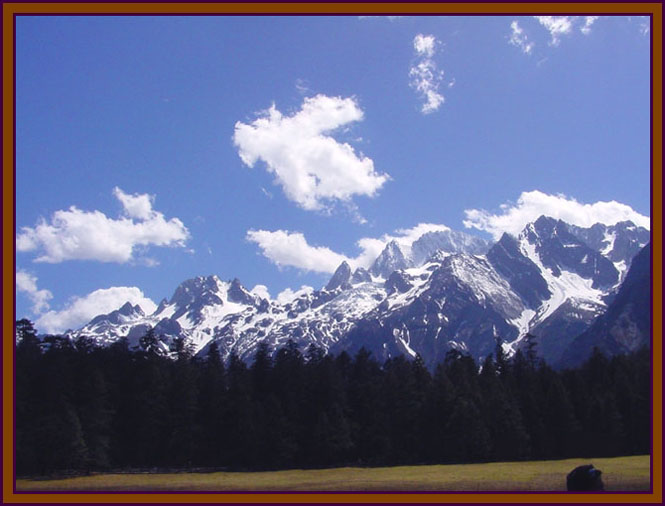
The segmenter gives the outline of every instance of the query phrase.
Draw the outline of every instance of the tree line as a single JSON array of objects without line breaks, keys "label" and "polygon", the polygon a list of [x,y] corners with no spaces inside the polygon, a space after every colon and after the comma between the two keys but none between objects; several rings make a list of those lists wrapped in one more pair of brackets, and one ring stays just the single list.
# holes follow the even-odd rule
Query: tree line
[{"label": "tree line", "polygon": [[579,369],[556,371],[537,358],[532,345],[508,359],[499,343],[495,353],[478,364],[471,357],[452,350],[432,372],[427,369],[420,358],[395,357],[381,363],[363,348],[354,357],[344,352],[332,357],[313,345],[302,353],[292,340],[274,352],[262,344],[249,365],[233,354],[224,362],[214,342],[205,358],[195,357],[180,339],[167,358],[152,330],[132,349],[124,338],[106,347],[97,347],[88,337],[72,341],[59,335],[38,339],[29,320],[17,321],[15,403],[17,475],[51,474],[56,472],[138,468],[187,468],[202,467],[238,470],[317,468],[346,465],[375,466],[597,457],[650,453],[651,443],[651,360],[649,350],[608,358],[597,351]]}]

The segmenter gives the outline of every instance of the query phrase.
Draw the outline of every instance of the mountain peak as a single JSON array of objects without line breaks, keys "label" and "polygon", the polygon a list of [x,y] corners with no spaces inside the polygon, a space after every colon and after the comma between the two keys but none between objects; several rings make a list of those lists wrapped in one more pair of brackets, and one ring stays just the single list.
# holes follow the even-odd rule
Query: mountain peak
[{"label": "mountain peak", "polygon": [[92,319],[87,325],[95,325],[104,322],[108,322],[112,324],[119,324],[131,320],[145,316],[145,315],[142,309],[138,304],[133,306],[128,300],[123,306],[106,314],[99,315]]},{"label": "mountain peak", "polygon": [[490,247],[490,243],[482,238],[465,233],[448,229],[427,232],[414,241],[411,247],[411,255],[413,263],[417,266],[425,262],[438,252],[445,254],[453,254],[462,253],[480,255],[486,254]]},{"label": "mountain peak", "polygon": [[549,216],[542,215],[533,223],[534,229],[539,236],[550,236],[556,232],[557,227],[561,221]]},{"label": "mountain peak", "polygon": [[366,282],[371,282],[372,278],[368,270],[359,266],[353,273],[351,280],[351,284],[356,284]]},{"label": "mountain peak", "polygon": [[325,288],[328,292],[334,290],[339,287],[343,289],[350,287],[349,283],[351,276],[351,269],[347,261],[343,261],[338,267],[328,283]]},{"label": "mountain peak", "polygon": [[228,300],[232,302],[237,303],[249,305],[253,305],[256,301],[254,296],[247,291],[237,278],[234,278],[227,292]]},{"label": "mountain peak", "polygon": [[130,315],[133,310],[134,309],[132,305],[128,300],[124,305],[119,308],[119,313],[125,315]]},{"label": "mountain peak", "polygon": [[398,244],[395,240],[391,240],[386,246],[370,268],[370,272],[376,276],[380,276],[387,279],[391,273],[397,270],[407,268],[408,264],[405,257]]},{"label": "mountain peak", "polygon": [[221,282],[217,276],[213,275],[204,277],[200,276],[185,281],[177,287],[169,303],[177,308],[173,317],[176,319],[189,312],[198,313],[205,306],[223,305],[223,301],[220,292]]},{"label": "mountain peak", "polygon": [[118,313],[124,316],[145,316],[144,312],[139,304],[133,306],[128,300],[120,309],[119,307]]}]

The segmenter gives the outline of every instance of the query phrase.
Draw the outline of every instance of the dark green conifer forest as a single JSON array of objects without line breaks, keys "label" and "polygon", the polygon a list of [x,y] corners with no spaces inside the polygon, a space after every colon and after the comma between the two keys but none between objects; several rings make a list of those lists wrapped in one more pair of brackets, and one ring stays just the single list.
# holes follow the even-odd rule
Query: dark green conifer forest
[{"label": "dark green conifer forest", "polygon": [[124,338],[103,349],[84,337],[75,342],[56,335],[39,340],[29,320],[17,321],[15,396],[16,471],[18,476],[138,468],[259,470],[332,467],[346,465],[375,466],[601,457],[650,453],[651,443],[651,359],[649,350],[608,358],[596,351],[580,369],[557,371],[537,359],[531,348],[508,359],[499,351],[478,364],[470,357],[452,350],[432,372],[419,360],[400,356],[381,363],[363,348],[353,357],[344,352],[334,357],[313,346],[301,353],[292,340],[275,352],[262,345],[249,365],[233,354],[224,362],[214,342],[205,358],[194,357],[183,341],[177,341],[168,358],[161,352],[154,334],[150,331],[133,350]]}]

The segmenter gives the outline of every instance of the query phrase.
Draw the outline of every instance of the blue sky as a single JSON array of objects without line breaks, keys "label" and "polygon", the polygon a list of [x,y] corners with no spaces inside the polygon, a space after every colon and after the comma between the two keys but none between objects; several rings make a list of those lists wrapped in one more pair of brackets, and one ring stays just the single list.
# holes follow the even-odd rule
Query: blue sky
[{"label": "blue sky", "polygon": [[95,314],[107,312],[128,300],[148,308],[171,294],[181,281],[199,275],[217,274],[221,279],[239,278],[247,288],[276,297],[284,290],[322,286],[340,260],[347,259],[355,266],[366,265],[390,237],[407,242],[420,232],[444,226],[488,237],[515,231],[541,212],[583,224],[631,218],[647,224],[650,213],[649,93],[650,41],[648,17],[423,17],[21,17],[16,21],[16,131],[17,317],[31,317],[41,331],[57,332],[86,323]]}]

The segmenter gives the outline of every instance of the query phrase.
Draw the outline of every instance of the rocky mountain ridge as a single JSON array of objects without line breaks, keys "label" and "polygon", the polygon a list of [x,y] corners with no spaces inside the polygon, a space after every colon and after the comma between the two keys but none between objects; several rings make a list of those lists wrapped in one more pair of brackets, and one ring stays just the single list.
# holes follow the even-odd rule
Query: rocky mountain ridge
[{"label": "rocky mountain ridge", "polygon": [[353,268],[343,261],[323,289],[297,291],[291,301],[281,303],[251,294],[238,280],[224,281],[213,275],[184,281],[169,300],[164,299],[153,314],[145,315],[140,307],[127,304],[110,314],[97,316],[85,326],[68,334],[72,339],[85,334],[103,346],[125,336],[134,347],[149,328],[154,328],[166,353],[176,338],[184,338],[197,353],[205,354],[210,343],[216,342],[224,357],[234,353],[249,361],[262,340],[274,350],[292,338],[303,350],[313,343],[328,352],[354,351],[364,346],[382,360],[397,354],[420,355],[430,367],[442,359],[449,349],[458,349],[480,359],[493,352],[499,341],[510,355],[519,348],[527,332],[537,336],[539,353],[550,363],[560,363],[575,341],[604,312],[626,278],[633,257],[649,242],[650,232],[625,221],[610,227],[598,224],[588,228],[576,227],[543,215],[516,236],[505,234],[494,244],[461,232],[447,230],[424,234],[405,252],[395,240],[388,243],[369,269]]}]

